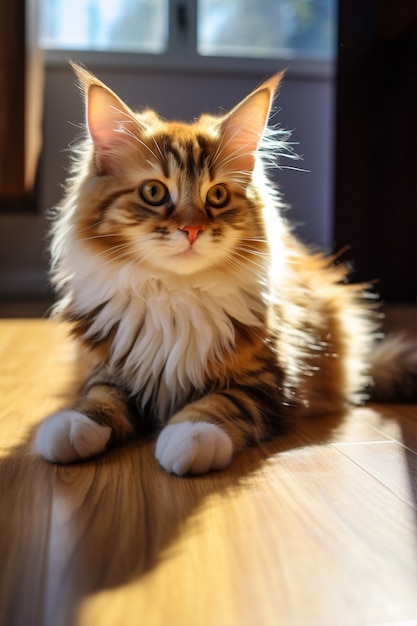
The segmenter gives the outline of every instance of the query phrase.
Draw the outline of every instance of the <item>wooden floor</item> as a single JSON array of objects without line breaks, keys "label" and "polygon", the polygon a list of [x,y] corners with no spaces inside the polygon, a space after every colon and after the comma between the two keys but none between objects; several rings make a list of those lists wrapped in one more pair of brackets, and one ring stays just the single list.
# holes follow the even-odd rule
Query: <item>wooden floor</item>
[{"label": "wooden floor", "polygon": [[178,478],[167,475],[154,460],[152,440],[133,443],[98,459],[68,467],[51,465],[30,453],[31,432],[42,417],[70,401],[79,378],[74,349],[66,339],[66,328],[44,320],[0,320],[0,626],[356,626],[417,624],[417,411],[415,406],[373,406],[354,410],[343,420],[337,417],[300,424],[293,433],[236,457],[229,471],[196,478]]}]

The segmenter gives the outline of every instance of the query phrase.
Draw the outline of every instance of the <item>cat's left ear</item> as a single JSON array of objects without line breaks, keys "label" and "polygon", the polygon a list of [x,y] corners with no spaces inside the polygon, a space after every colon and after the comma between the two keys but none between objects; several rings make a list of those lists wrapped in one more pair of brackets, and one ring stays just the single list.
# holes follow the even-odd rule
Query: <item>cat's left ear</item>
[{"label": "cat's left ear", "polygon": [[226,169],[242,171],[252,171],[255,161],[255,154],[266,127],[274,97],[285,72],[285,70],[269,78],[235,107],[223,119],[221,125],[221,152],[224,157],[223,161],[226,165]]},{"label": "cat's left ear", "polygon": [[95,149],[95,163],[100,173],[110,173],[116,169],[123,158],[127,145],[137,142],[138,125],[132,112],[117,95],[92,74],[76,63],[70,63],[80,82],[81,88],[85,95],[86,103],[87,124]]}]

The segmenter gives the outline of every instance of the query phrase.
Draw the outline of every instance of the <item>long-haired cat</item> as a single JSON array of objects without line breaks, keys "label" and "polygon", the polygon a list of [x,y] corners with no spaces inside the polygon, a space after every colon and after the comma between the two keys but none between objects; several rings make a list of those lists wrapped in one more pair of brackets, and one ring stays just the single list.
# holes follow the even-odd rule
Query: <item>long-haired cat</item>
[{"label": "long-haired cat", "polygon": [[[278,434],[299,416],[344,411],[350,404],[361,402],[372,385],[371,356],[376,334],[375,312],[365,298],[363,286],[347,284],[347,268],[322,254],[312,253],[296,239],[280,213],[280,198],[266,177],[266,162],[280,147],[279,136],[266,126],[282,73],[266,81],[228,113],[217,117],[204,115],[192,124],[165,121],[150,109],[136,114],[99,80],[80,66],[74,66],[86,100],[88,136],[76,151],[73,168],[52,231],[52,277],[60,296],[55,313],[72,324],[73,334],[93,359],[93,368],[75,405],[51,416],[41,424],[36,437],[37,450],[49,461],[69,463],[101,453],[109,446],[150,431],[156,432],[156,458],[167,471],[182,475],[226,468],[235,452]],[[384,393],[399,382],[397,369],[379,391]]]}]

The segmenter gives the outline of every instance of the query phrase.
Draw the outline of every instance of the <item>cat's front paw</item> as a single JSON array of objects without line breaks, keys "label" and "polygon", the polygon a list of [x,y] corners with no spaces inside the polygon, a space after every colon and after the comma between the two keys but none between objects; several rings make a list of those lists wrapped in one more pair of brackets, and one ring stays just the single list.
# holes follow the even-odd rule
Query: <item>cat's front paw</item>
[{"label": "cat's front paw", "polygon": [[100,425],[86,416],[74,410],[67,410],[56,413],[45,420],[39,427],[35,441],[35,450],[47,460],[56,463],[70,463],[102,453],[105,449],[111,435],[112,428]]},{"label": "cat's front paw", "polygon": [[156,457],[162,467],[169,472],[182,476],[186,474],[202,474],[210,471],[223,469],[229,465],[233,452],[233,445],[229,436],[218,426],[210,423],[185,421],[169,425],[164,428],[158,438],[156,446]]}]

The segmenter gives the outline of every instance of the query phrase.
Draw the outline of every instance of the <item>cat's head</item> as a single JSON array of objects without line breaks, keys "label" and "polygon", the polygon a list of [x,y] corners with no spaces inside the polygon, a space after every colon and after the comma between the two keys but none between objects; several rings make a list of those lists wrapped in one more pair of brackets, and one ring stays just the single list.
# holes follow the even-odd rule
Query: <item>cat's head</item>
[{"label": "cat's head", "polygon": [[114,93],[94,76],[79,66],[74,66],[85,97],[88,133],[87,158],[72,184],[71,192],[76,198],[72,229],[78,239],[108,262],[123,263],[128,261],[158,271],[187,275],[213,268],[240,267],[258,262],[258,257],[267,250],[262,213],[266,199],[258,187],[254,173],[259,166],[258,148],[265,131],[274,95],[282,77],[281,72],[261,85],[228,113],[217,117],[204,115],[192,124],[164,121],[152,111],[134,112]]}]

